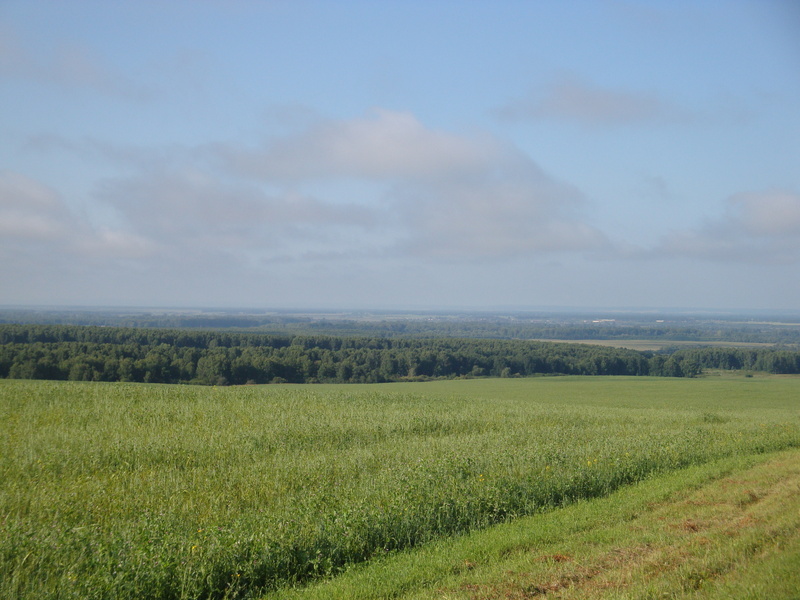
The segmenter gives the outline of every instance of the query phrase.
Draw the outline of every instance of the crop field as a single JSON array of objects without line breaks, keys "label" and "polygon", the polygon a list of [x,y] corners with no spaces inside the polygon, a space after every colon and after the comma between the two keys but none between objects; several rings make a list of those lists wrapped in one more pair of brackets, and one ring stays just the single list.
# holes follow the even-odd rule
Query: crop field
[{"label": "crop field", "polygon": [[[593,345],[642,351],[660,351],[666,348],[703,348],[708,347],[731,348],[766,348],[775,347],[776,343],[758,342],[712,341],[655,340],[651,339],[626,339],[588,339],[582,340],[550,339],[546,341],[577,344]],[[545,341],[544,339],[539,339],[535,341]]]},{"label": "crop field", "polygon": [[607,496],[623,486],[718,461],[800,447],[800,377],[758,377],[689,379],[584,377],[464,380],[374,385],[304,385],[216,387],[1,380],[0,389],[0,598],[255,598],[350,571],[352,566],[467,532]]}]

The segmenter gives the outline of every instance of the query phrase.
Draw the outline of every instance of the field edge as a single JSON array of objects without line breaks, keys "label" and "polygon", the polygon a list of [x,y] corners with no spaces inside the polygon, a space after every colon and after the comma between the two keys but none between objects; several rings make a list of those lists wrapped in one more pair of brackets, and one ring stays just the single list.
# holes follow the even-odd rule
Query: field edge
[{"label": "field edge", "polygon": [[668,593],[673,597],[795,598],[800,585],[800,448],[769,453],[732,457],[664,474],[620,489],[604,497],[586,501],[458,537],[450,538],[354,567],[340,576],[308,586],[274,591],[262,599],[379,599],[384,598],[470,600],[538,597],[557,591],[559,598],[623,598]]}]

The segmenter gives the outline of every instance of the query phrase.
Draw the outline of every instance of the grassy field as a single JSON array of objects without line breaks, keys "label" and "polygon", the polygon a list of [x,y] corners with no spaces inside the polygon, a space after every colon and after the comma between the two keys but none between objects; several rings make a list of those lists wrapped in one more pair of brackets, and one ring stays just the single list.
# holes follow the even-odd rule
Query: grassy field
[{"label": "grassy field", "polygon": [[580,600],[687,598],[713,600],[797,600],[800,587],[800,450],[795,449],[772,454],[732,457],[683,469],[622,488],[607,496],[517,520],[463,536],[449,538],[358,567],[338,577],[307,586],[272,593],[264,600],[377,600],[387,598],[406,600],[509,600],[541,597]]},{"label": "grassy field", "polygon": [[699,341],[636,339],[588,339],[584,340],[542,339],[536,341],[545,341],[594,345],[642,351],[658,351],[668,348],[688,348],[686,349],[705,347],[742,348],[763,348],[776,347],[776,343],[752,342],[714,341]]},{"label": "grassy field", "polygon": [[[507,528],[529,514],[539,518],[564,513],[550,510],[609,495],[620,487],[722,460],[756,461],[750,457],[800,446],[800,379],[766,377],[685,379],[567,377],[348,386],[251,386],[232,388],[0,380],[0,598],[253,598],[271,590],[281,598],[292,587],[343,573],[342,582],[365,560],[380,564],[406,555],[404,550],[501,523]],[[486,588],[463,587],[479,583],[442,584],[454,598],[512,598],[499,592],[507,584],[487,572]],[[689,490],[698,484],[685,472],[674,481],[678,489]]]}]

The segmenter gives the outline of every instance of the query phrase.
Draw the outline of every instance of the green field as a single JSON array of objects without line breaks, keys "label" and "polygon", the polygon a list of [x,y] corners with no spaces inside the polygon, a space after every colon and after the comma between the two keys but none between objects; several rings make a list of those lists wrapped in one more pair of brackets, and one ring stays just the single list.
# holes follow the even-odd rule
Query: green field
[{"label": "green field", "polygon": [[[563,506],[606,496],[626,485],[732,459],[741,461],[800,446],[800,378],[774,377],[696,379],[563,377],[520,379],[484,379],[403,384],[211,387],[0,380],[0,598],[255,598],[271,590],[280,598],[289,588],[338,575],[345,581],[357,564],[370,560],[379,564],[428,548],[455,534],[522,523],[521,517],[563,514]],[[492,591],[455,586],[454,597],[512,598]],[[678,474],[676,486],[691,489],[693,476]]]},{"label": "green field", "polygon": [[289,590],[280,590],[268,595],[269,600],[378,600],[389,598],[408,600],[482,600],[546,598],[565,600],[677,599],[710,600],[797,600],[800,587],[800,450],[794,449],[776,453],[732,457],[679,470],[624,487],[602,498],[579,502],[564,508],[519,519],[467,535],[447,538],[358,567],[340,576]]},{"label": "green field", "polygon": [[761,342],[711,341],[658,340],[654,339],[612,339],[577,339],[573,340],[561,339],[538,339],[534,341],[545,341],[576,344],[593,345],[617,348],[622,348],[639,351],[659,351],[669,348],[687,349],[712,347],[727,348],[768,348],[775,347],[777,343]]}]

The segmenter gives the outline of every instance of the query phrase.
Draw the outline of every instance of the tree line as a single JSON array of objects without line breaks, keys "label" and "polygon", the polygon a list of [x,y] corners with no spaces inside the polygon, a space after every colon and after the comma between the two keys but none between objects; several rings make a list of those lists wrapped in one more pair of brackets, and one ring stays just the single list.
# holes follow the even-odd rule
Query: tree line
[{"label": "tree line", "polygon": [[[526,376],[544,374],[643,375],[651,372],[650,361],[640,352],[604,347],[528,341],[454,338],[414,339],[393,338],[275,335],[227,332],[72,326],[3,325],[0,329],[0,377],[174,383],[228,384],[283,382],[379,382],[449,377],[490,376]],[[667,360],[663,370],[675,375],[684,375],[684,366]]]},{"label": "tree line", "polygon": [[702,348],[688,348],[676,350],[671,353],[671,357],[683,362],[688,361],[694,363],[701,369],[742,370],[766,372],[776,374],[800,374],[800,351],[781,348],[739,348],[706,347]]},{"label": "tree line", "polygon": [[713,348],[685,349],[666,354],[592,345],[499,339],[347,337],[303,335],[272,335],[251,333],[50,325],[0,325],[0,378],[185,383],[215,385],[260,383],[361,383],[465,377],[521,377],[539,375],[646,375],[693,378],[706,368],[759,370],[777,373],[800,373],[800,352],[768,349]]},{"label": "tree line", "polygon": [[690,319],[657,323],[650,318],[646,323],[629,320],[639,318],[634,315],[624,316],[614,323],[591,323],[574,316],[565,321],[564,315],[551,319],[543,317],[467,314],[457,317],[432,313],[429,318],[403,318],[383,319],[329,318],[323,315],[262,314],[119,314],[112,312],[80,311],[40,311],[0,309],[0,323],[79,325],[97,325],[120,328],[140,328],[245,331],[278,335],[324,335],[336,337],[414,337],[431,338],[452,337],[512,339],[589,340],[617,339],[621,340],[644,339],[664,341],[766,343],[800,345],[800,327],[791,316],[786,324],[757,322]]}]

